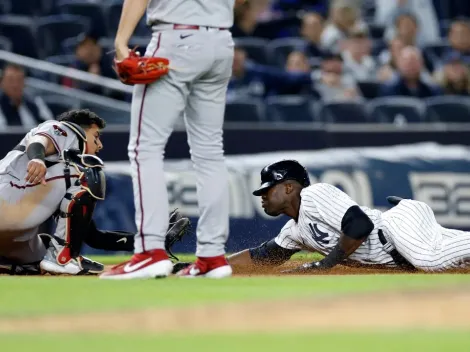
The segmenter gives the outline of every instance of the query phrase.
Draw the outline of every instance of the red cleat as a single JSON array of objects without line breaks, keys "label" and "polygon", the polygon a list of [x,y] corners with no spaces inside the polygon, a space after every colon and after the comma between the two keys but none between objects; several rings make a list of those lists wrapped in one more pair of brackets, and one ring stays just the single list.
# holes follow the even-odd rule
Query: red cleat
[{"label": "red cleat", "polygon": [[173,268],[173,264],[166,253],[164,249],[155,249],[144,253],[134,254],[130,261],[128,261],[113,267],[110,271],[105,272],[99,276],[102,279],[112,279],[116,280],[135,279],[162,278],[171,274]]},{"label": "red cleat", "polygon": [[189,278],[196,277],[201,277],[214,278],[216,279],[230,277],[232,274],[232,269],[225,257],[226,256],[222,256],[212,257],[199,257],[195,263],[179,271],[176,276]]}]

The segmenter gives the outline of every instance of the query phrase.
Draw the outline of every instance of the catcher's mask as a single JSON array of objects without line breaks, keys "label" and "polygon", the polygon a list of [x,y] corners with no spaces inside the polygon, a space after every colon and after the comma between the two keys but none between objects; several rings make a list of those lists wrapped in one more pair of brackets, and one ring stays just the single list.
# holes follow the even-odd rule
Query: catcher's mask
[{"label": "catcher's mask", "polygon": [[62,151],[62,159],[66,166],[65,165],[64,173],[66,177],[66,184],[68,179],[67,189],[71,186],[70,179],[70,171],[69,167],[72,166],[75,168],[79,175],[78,181],[81,187],[87,191],[90,195],[96,199],[101,200],[105,200],[106,182],[105,175],[103,171],[104,163],[100,158],[94,155],[86,154],[81,154],[80,151],[73,149]]}]

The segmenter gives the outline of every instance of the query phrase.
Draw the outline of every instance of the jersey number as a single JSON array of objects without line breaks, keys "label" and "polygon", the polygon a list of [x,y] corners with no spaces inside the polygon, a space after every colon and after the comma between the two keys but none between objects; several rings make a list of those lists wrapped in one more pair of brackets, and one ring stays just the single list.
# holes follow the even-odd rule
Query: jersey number
[{"label": "jersey number", "polygon": [[308,223],[311,230],[314,240],[318,243],[320,243],[324,245],[326,245],[330,242],[327,239],[329,235],[327,232],[324,232],[320,231],[317,225],[317,224]]}]

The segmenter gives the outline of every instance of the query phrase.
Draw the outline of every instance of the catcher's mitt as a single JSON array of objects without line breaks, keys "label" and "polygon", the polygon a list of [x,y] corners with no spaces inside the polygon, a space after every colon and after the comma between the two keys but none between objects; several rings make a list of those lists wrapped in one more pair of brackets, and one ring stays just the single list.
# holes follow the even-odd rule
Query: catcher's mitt
[{"label": "catcher's mitt", "polygon": [[177,242],[181,241],[184,236],[190,231],[191,225],[189,218],[183,217],[176,209],[170,214],[169,225],[165,240],[165,249],[169,256],[177,261],[178,259],[171,251],[172,246]]},{"label": "catcher's mitt", "polygon": [[135,50],[129,52],[129,56],[121,61],[114,60],[114,65],[113,67],[119,79],[124,83],[129,85],[140,84],[148,84],[152,83],[169,72],[169,59],[158,57],[142,57],[137,54]]}]

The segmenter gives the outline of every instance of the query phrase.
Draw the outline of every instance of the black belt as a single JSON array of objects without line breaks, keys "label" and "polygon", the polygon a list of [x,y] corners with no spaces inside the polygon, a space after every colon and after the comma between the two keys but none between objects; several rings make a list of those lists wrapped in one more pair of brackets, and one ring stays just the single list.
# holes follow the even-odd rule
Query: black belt
[{"label": "black belt", "polygon": [[394,248],[392,246],[386,239],[381,229],[378,230],[378,235],[379,239],[383,246],[385,251],[390,255],[398,267],[410,271],[410,270],[414,271],[417,269],[407,260]]},{"label": "black belt", "polygon": [[[14,148],[12,149],[15,151],[26,152],[26,146],[19,144]],[[57,164],[59,163],[57,162],[53,162],[45,160],[44,161],[46,168],[48,168]]]}]

